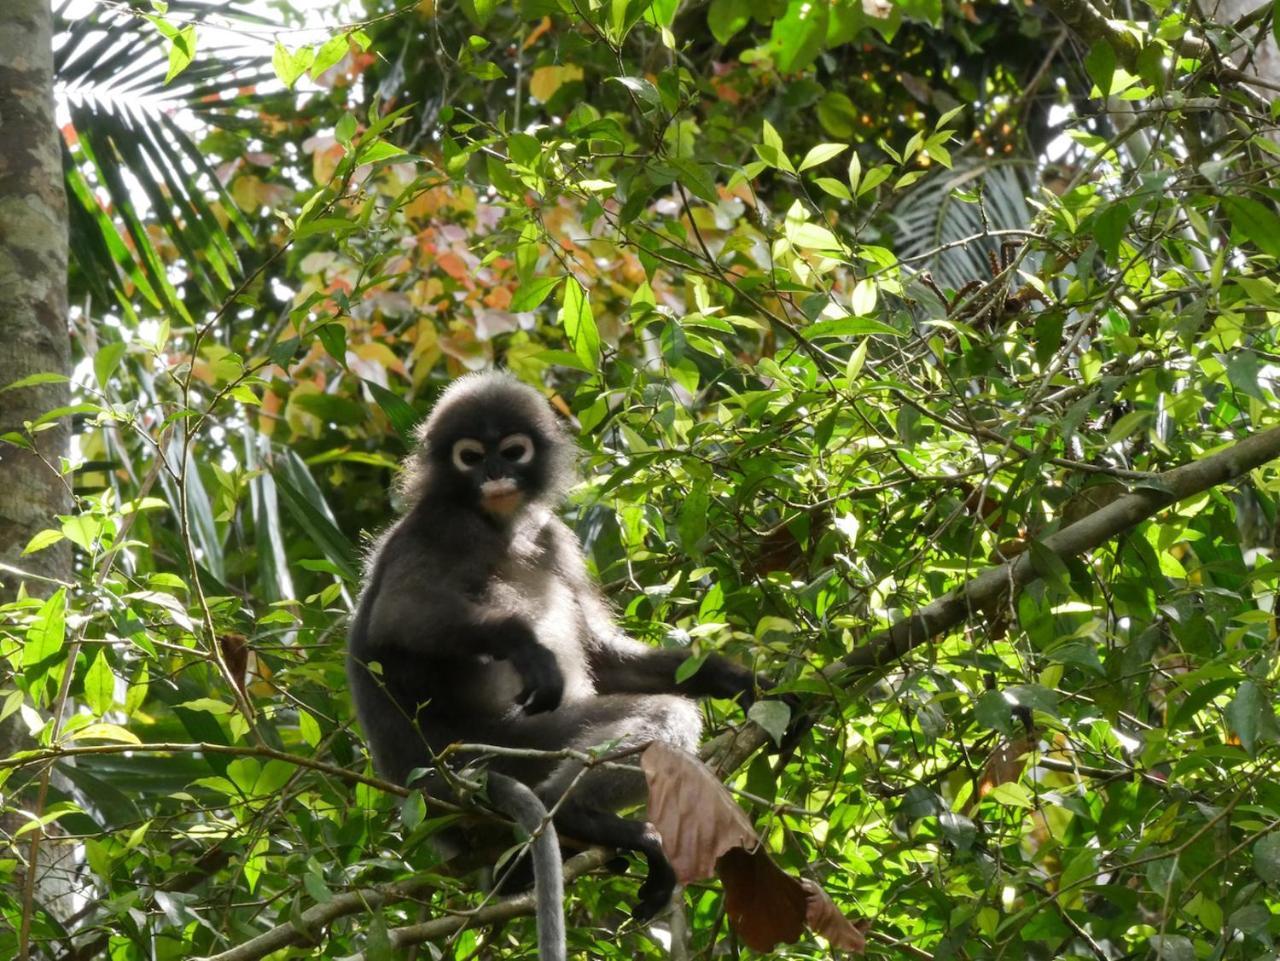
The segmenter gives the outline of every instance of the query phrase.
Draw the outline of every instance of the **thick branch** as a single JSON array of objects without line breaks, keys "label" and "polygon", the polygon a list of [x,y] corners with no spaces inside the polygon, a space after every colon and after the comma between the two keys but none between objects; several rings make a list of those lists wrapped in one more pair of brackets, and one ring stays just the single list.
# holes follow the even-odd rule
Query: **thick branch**
[{"label": "thick branch", "polygon": [[376,910],[386,903],[399,902],[438,885],[438,879],[422,877],[394,883],[381,888],[366,888],[339,894],[302,912],[298,924],[292,921],[270,929],[263,933],[221,953],[207,957],[202,961],[254,961],[290,945],[314,942],[330,923],[344,916]]},{"label": "thick branch", "polygon": [[[445,937],[462,928],[499,922],[536,913],[536,893],[531,891],[515,897],[483,907],[464,915],[441,917],[417,924],[392,929],[388,933],[391,944],[395,949]],[[603,866],[614,853],[600,848],[594,848],[572,857],[564,866],[564,881],[567,883],[580,876]],[[365,955],[361,954],[355,958],[362,961]]]},{"label": "thick branch", "polygon": [[[1151,482],[1042,540],[1045,547],[1062,557],[1074,557],[1096,548],[1152,516],[1165,507],[1235,479],[1280,456],[1280,428],[1272,428],[1192,463],[1153,476]],[[869,641],[823,672],[833,679],[852,672],[860,673],[894,662],[912,649],[954,628],[1039,577],[1030,551],[1005,564],[989,569],[939,599],[875,635]]]},{"label": "thick branch", "polygon": [[[331,923],[343,917],[377,910],[384,905],[404,900],[437,885],[437,879],[424,877],[395,883],[379,888],[362,889],[338,895],[301,913],[299,925],[289,921],[223,952],[209,956],[200,961],[255,961],[290,945],[309,943]],[[495,923],[534,914],[536,906],[535,893],[531,891],[469,912],[448,915],[417,924],[392,929],[387,933],[393,947],[402,947],[447,936],[465,927]],[[566,882],[601,867],[612,854],[601,849],[593,849],[575,856],[564,864],[564,878]],[[365,957],[361,954],[352,959]]]}]

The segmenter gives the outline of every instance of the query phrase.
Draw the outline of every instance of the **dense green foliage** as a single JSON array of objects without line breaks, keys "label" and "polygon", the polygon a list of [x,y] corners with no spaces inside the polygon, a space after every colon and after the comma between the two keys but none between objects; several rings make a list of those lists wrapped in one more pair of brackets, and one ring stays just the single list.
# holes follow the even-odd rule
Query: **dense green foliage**
[{"label": "dense green foliage", "polygon": [[[1273,101],[1240,83],[1218,52],[1270,30],[1270,13],[1234,32],[1207,26],[1184,4],[1130,4],[1138,21],[1089,21],[1073,33],[1042,5],[874,0],[803,1],[527,0],[518,5],[368,2],[312,47],[281,33],[271,60],[204,49],[209,6],[259,40],[276,29],[229,5],[180,2],[146,20],[105,11],[64,25],[60,62],[75,129],[68,132],[76,317],[77,514],[52,520],[31,551],[65,537],[77,548],[74,582],[0,609],[0,713],[30,727],[39,753],[0,762],[4,803],[29,821],[0,866],[0,957],[15,955],[24,912],[35,957],[151,961],[224,951],[345,891],[435,871],[434,888],[310,930],[314,939],[272,957],[388,957],[387,929],[481,902],[472,880],[445,876],[425,841],[442,822],[423,806],[358,780],[369,771],[342,678],[343,637],[365,538],[390,520],[387,489],[410,429],[450,377],[494,362],[541,386],[578,429],[584,477],[567,511],[628,628],[639,637],[751,661],[803,698],[817,725],[783,767],[761,753],[731,778],[781,864],[821,880],[844,912],[870,919],[869,953],[927,959],[1163,956],[1175,960],[1272,957],[1280,925],[1280,791],[1275,710],[1280,477],[1273,467],[1183,502],[1084,557],[1058,557],[1041,540],[1162,471],[1277,423],[1280,223]],[[817,673],[867,637],[990,565],[1029,550],[1044,578],[883,669],[847,684]],[[663,955],[654,933],[622,921],[635,878],[602,876],[571,887],[570,949],[592,959]],[[24,900],[21,867],[40,824],[80,893],[72,909]],[[524,919],[434,942],[448,957],[532,957],[532,922]],[[721,892],[709,884],[687,894],[691,949],[707,957],[726,939]],[[709,707],[710,728],[743,723],[733,704]],[[777,950],[781,956],[825,956],[816,941]],[[78,97],[96,85],[120,98]]]}]

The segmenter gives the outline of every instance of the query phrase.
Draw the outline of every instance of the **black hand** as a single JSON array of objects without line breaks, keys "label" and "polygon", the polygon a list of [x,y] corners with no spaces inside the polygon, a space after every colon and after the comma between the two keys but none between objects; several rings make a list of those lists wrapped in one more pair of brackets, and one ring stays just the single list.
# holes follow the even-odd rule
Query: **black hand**
[{"label": "black hand", "polygon": [[[690,695],[729,699],[739,697],[744,710],[754,701],[757,678],[751,671],[723,657],[712,655],[707,658],[690,679],[681,685]],[[772,683],[762,677],[766,684]]]},{"label": "black hand", "polygon": [[517,699],[527,715],[555,710],[559,705],[563,695],[564,679],[554,655],[543,646],[534,644],[513,657],[513,662],[524,683]]}]

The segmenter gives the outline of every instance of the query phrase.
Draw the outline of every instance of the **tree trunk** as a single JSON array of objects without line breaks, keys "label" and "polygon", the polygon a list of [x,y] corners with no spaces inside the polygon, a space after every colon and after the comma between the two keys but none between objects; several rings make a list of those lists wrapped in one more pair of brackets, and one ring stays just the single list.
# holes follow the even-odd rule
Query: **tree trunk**
[{"label": "tree trunk", "polygon": [[[65,581],[71,576],[71,553],[65,542],[25,557],[21,554],[33,534],[56,523],[53,515],[68,512],[71,502],[69,480],[58,473],[69,446],[70,424],[65,417],[29,437],[23,425],[69,402],[66,382],[3,389],[13,383],[40,373],[69,374],[70,349],[67,320],[67,210],[53,92],[52,14],[48,0],[0,0],[0,602],[12,600],[23,583],[30,594],[50,594],[53,581]],[[54,851],[40,851],[40,898],[49,908],[67,890],[67,881],[55,867],[68,859],[68,850]],[[8,756],[27,739],[19,713],[0,722],[0,757]],[[15,807],[2,815],[5,834],[12,835]]]},{"label": "tree trunk", "polygon": [[[37,373],[69,374],[70,349],[67,322],[67,214],[58,131],[54,115],[50,0],[5,0],[0,5],[0,346],[0,388]],[[40,576],[64,580],[70,575],[70,548],[56,546],[22,558],[21,553],[32,535],[50,525],[53,515],[70,509],[69,488],[56,469],[68,452],[69,422],[63,417],[53,427],[35,434],[33,451],[0,439],[0,561]],[[24,387],[0,392],[0,434],[23,431],[23,423],[68,403],[69,392],[65,382]],[[9,570],[0,570],[0,600],[12,597],[21,578]],[[28,591],[46,593],[47,584],[28,579]]]}]

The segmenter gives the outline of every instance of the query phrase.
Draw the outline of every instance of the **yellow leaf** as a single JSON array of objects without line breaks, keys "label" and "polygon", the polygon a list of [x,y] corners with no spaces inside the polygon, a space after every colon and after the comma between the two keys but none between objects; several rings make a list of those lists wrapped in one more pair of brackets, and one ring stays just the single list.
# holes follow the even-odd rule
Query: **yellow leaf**
[{"label": "yellow leaf", "polygon": [[349,350],[364,360],[379,364],[383,368],[404,375],[403,363],[391,350],[387,345],[379,342],[367,342],[349,346]]},{"label": "yellow leaf", "polygon": [[536,68],[531,74],[529,88],[531,95],[543,103],[547,102],[556,92],[560,87],[566,83],[583,78],[583,71],[581,67],[574,65],[557,66],[553,65]]},{"label": "yellow leaf", "polygon": [[119,725],[107,723],[93,723],[75,731],[68,736],[67,740],[78,740],[93,739],[113,741],[138,745],[142,743],[136,735]]}]

